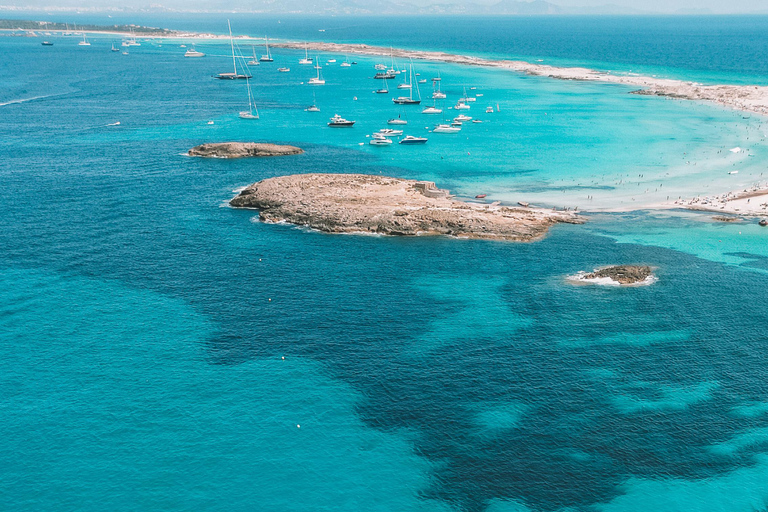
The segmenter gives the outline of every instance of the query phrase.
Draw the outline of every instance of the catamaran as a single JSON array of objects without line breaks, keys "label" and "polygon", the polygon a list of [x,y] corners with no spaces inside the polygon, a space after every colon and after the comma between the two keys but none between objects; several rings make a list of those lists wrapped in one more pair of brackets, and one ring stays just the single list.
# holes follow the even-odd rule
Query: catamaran
[{"label": "catamaran", "polygon": [[265,36],[265,44],[266,54],[261,56],[259,60],[262,62],[273,62],[274,59],[272,57],[269,49],[267,36]]},{"label": "catamaran", "polygon": [[242,119],[256,120],[259,119],[259,114],[255,102],[253,98],[252,92],[249,80],[246,78],[246,83],[248,95],[248,99],[249,107],[247,111],[241,111],[238,116]]},{"label": "catamaran", "polygon": [[230,21],[228,19],[228,24],[230,37],[231,51],[233,63],[233,72],[228,72],[216,74],[214,78],[230,80],[239,79],[249,79],[253,77],[251,75],[243,74],[238,74],[237,69],[235,54],[233,37],[232,34]]}]

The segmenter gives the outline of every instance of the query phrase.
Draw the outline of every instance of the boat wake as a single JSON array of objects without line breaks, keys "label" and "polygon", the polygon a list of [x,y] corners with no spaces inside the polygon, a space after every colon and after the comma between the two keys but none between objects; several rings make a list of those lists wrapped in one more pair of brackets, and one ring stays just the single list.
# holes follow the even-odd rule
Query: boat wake
[{"label": "boat wake", "polygon": [[59,94],[45,95],[19,99],[8,101],[9,102],[0,103],[0,107],[28,102],[38,100],[52,97],[61,96],[68,93],[63,93]]}]

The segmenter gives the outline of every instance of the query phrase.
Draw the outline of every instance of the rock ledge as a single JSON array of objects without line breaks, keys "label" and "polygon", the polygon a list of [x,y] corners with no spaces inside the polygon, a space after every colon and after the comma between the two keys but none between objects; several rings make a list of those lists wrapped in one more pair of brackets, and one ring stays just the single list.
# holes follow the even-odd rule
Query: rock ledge
[{"label": "rock ledge", "polygon": [[469,203],[453,199],[446,190],[438,189],[433,182],[422,182],[375,175],[347,174],[303,174],[266,179],[247,187],[229,202],[232,207],[258,209],[261,220],[267,222],[287,222],[331,233],[371,233],[389,235],[447,235],[459,237],[525,241],[533,240],[544,236],[550,226],[556,223],[583,223],[582,219],[572,212],[556,212],[549,210]]},{"label": "rock ledge", "polygon": [[208,143],[197,146],[188,151],[188,156],[194,156],[212,158],[231,158],[262,157],[279,156],[299,154],[303,153],[302,149],[294,146],[286,145],[280,145],[268,143],[238,142],[227,142],[223,143]]},{"label": "rock ledge", "polygon": [[596,270],[591,273],[582,274],[580,280],[594,280],[607,278],[621,285],[626,285],[643,283],[653,276],[651,267],[647,266],[619,265]]}]

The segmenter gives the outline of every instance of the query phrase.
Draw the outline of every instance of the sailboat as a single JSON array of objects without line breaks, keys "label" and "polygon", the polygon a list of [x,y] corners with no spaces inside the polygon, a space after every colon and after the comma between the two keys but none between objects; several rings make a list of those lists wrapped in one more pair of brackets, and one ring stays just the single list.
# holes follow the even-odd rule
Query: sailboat
[{"label": "sailboat", "polygon": [[246,111],[241,111],[238,116],[242,119],[256,120],[259,119],[258,111],[254,101],[249,80],[246,78],[246,83],[248,95],[249,109]]},{"label": "sailboat", "polygon": [[380,94],[387,94],[390,92],[389,91],[386,79],[384,81],[384,87],[376,90],[375,93]]},{"label": "sailboat", "polygon": [[257,59],[255,51],[255,46],[252,45],[253,57],[247,64],[256,66],[259,65],[259,61]]},{"label": "sailboat", "polygon": [[345,55],[345,61],[340,64],[340,67],[351,67],[351,65],[348,59],[348,56]]},{"label": "sailboat", "polygon": [[310,112],[320,112],[319,108],[316,104],[316,99],[314,91],[313,92],[313,104],[307,108],[306,107],[305,111]]},{"label": "sailboat", "polygon": [[118,48],[116,48],[114,43],[113,41],[111,48],[111,52],[118,52],[121,50]]},{"label": "sailboat", "polygon": [[253,77],[250,75],[242,74],[238,74],[236,62],[235,58],[234,43],[232,34],[230,21],[228,19],[228,23],[230,38],[231,48],[233,64],[233,72],[228,72],[222,73],[215,75],[215,78],[220,79],[226,79],[230,80],[237,79],[249,79]]},{"label": "sailboat", "polygon": [[313,60],[312,59],[308,57],[308,45],[305,45],[305,58],[301,59],[299,62],[299,64],[312,64],[313,62]]},{"label": "sailboat", "polygon": [[83,41],[79,42],[78,45],[81,46],[90,46],[91,44],[87,39],[85,33],[83,33]]},{"label": "sailboat", "polygon": [[274,59],[272,57],[269,49],[267,36],[265,36],[265,42],[266,54],[261,56],[259,60],[262,62],[273,62]]},{"label": "sailboat", "polygon": [[[410,93],[409,97],[401,96],[393,99],[394,104],[409,105],[418,105],[421,101],[420,94],[417,83],[416,87],[418,99],[413,99],[413,88],[410,88]],[[410,82],[412,84],[413,66],[411,63],[410,70]]]},{"label": "sailboat", "polygon": [[442,92],[440,88],[440,83],[442,82],[437,81],[433,83],[433,88],[434,90],[432,96],[433,99],[444,99],[446,98],[446,94]]},{"label": "sailboat", "polygon": [[311,78],[308,82],[309,85],[325,85],[325,80],[320,78],[320,67],[315,65],[316,69],[317,75],[315,78]]},{"label": "sailboat", "polygon": [[402,83],[397,86],[398,89],[410,89],[412,88],[411,77],[412,73],[408,75],[406,80]]}]

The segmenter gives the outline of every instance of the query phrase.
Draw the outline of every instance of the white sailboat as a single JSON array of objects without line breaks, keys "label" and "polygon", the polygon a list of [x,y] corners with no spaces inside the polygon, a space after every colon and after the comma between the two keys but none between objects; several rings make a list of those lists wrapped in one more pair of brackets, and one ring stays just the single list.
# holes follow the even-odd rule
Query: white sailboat
[{"label": "white sailboat", "polygon": [[238,116],[242,119],[255,120],[259,119],[259,115],[252,93],[250,83],[248,79],[246,79],[246,83],[248,95],[248,99],[249,107],[247,111],[241,111]]},{"label": "white sailboat", "polygon": [[91,44],[87,39],[85,33],[83,33],[83,40],[78,43],[79,46],[90,46]]},{"label": "white sailboat", "polygon": [[351,67],[351,64],[348,59],[348,56],[345,55],[345,61],[340,64],[340,67]]},{"label": "white sailboat", "polygon": [[313,63],[312,59],[308,57],[308,45],[305,44],[305,58],[301,59],[298,63],[304,65],[309,65]]},{"label": "white sailboat", "polygon": [[248,61],[248,65],[258,66],[261,63],[257,59],[255,50],[255,46],[252,45],[252,59]]},{"label": "white sailboat", "polygon": [[[409,97],[401,96],[393,99],[394,104],[409,105],[418,105],[421,101],[420,92],[417,84],[416,83],[417,99],[413,99],[413,88],[409,88],[410,92]],[[410,74],[409,83],[412,84],[413,82],[412,78],[413,74],[413,66],[411,63],[410,70]]]},{"label": "white sailboat", "polygon": [[230,21],[228,19],[228,23],[230,38],[231,50],[233,65],[233,72],[226,72],[215,75],[215,78],[232,80],[235,79],[249,79],[253,77],[250,75],[242,74],[238,74],[237,69],[234,46],[234,42],[232,34]]},{"label": "white sailboat", "polygon": [[259,60],[262,62],[273,62],[274,59],[272,57],[269,49],[267,36],[265,34],[265,44],[266,54],[261,56]]},{"label": "white sailboat", "polygon": [[316,77],[310,79],[308,82],[309,85],[325,85],[325,80],[320,77],[320,67],[316,65],[316,73],[317,73]]}]

